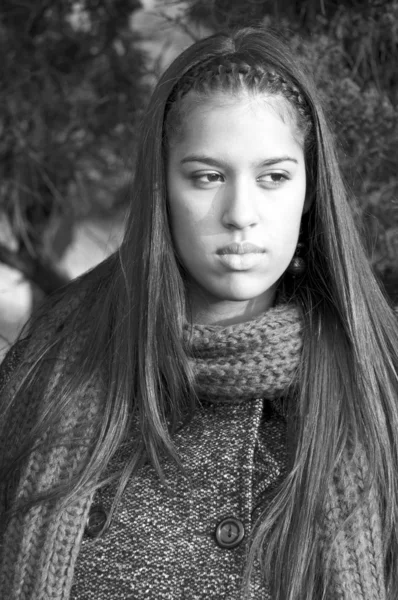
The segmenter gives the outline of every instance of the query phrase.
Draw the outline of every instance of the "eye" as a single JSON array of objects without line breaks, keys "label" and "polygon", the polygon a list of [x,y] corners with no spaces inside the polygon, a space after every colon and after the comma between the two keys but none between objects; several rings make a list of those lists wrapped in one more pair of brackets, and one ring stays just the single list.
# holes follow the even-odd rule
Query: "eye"
[{"label": "eye", "polygon": [[214,172],[203,172],[199,173],[194,173],[192,176],[193,181],[200,187],[211,187],[219,183],[223,183],[225,181],[224,177],[220,173]]},{"label": "eye", "polygon": [[269,173],[261,176],[257,179],[262,183],[267,184],[271,186],[272,187],[277,187],[284,183],[285,181],[289,180],[289,176],[287,174],[276,172],[272,172],[274,173]]}]

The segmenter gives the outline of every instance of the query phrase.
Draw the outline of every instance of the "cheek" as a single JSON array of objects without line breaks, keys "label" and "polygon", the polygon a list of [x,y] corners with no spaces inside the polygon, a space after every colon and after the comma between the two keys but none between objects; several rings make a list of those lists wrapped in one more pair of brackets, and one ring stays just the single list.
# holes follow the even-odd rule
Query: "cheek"
[{"label": "cheek", "polygon": [[198,220],[194,210],[185,203],[181,202],[175,199],[174,199],[169,203],[169,207],[173,234],[180,237],[186,234],[187,230],[191,230],[195,228],[195,225]]},{"label": "cheek", "polygon": [[269,242],[270,246],[277,255],[282,256],[286,256],[293,255],[296,247],[300,231],[303,200],[297,197],[297,202],[288,203],[277,210],[269,212],[265,217],[265,242]]},{"label": "cheek", "polygon": [[170,205],[170,209],[171,230],[174,243],[177,252],[180,258],[184,263],[191,258],[198,252],[198,248],[202,246],[200,233],[201,231],[201,221],[200,216],[191,206],[187,206],[186,203],[179,202],[174,198]]},{"label": "cheek", "polygon": [[214,212],[214,206],[210,199],[195,199],[194,194],[189,194],[189,201],[185,194],[174,194],[169,201],[169,210],[173,239],[178,248],[182,246],[187,247],[200,246],[205,247],[210,241],[212,236],[218,232],[216,224],[216,216]]}]

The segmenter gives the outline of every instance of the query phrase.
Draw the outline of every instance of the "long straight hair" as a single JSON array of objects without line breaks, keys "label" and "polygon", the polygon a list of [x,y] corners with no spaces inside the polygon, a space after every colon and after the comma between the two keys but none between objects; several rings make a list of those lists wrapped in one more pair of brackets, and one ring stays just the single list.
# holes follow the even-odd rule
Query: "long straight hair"
[{"label": "long straight hair", "polygon": [[140,435],[135,441],[135,454],[118,478],[115,507],[131,474],[135,473],[144,460],[150,460],[161,479],[163,460],[179,460],[171,437],[178,423],[196,409],[194,382],[182,335],[186,312],[184,278],[177,260],[169,225],[164,153],[165,113],[175,87],[187,71],[208,59],[239,53],[250,63],[262,63],[287,77],[299,88],[311,110],[314,141],[306,157],[308,191],[314,199],[301,224],[307,247],[308,272],[294,289],[284,276],[280,284],[303,309],[304,343],[299,397],[289,407],[289,428],[294,434],[289,438],[291,461],[289,471],[257,525],[248,560],[246,577],[249,581],[256,560],[260,556],[263,572],[275,600],[317,599],[326,595],[326,582],[318,574],[319,541],[316,531],[325,499],[325,483],[330,481],[341,457],[348,448],[353,458],[362,449],[368,460],[368,494],[377,489],[383,511],[382,520],[388,598],[392,599],[398,586],[398,442],[398,380],[398,336],[396,318],[373,275],[354,224],[336,158],[334,143],[312,82],[282,41],[268,31],[249,27],[230,34],[218,34],[194,44],[178,57],[161,78],[151,99],[143,122],[126,233],[118,252],[52,298],[30,328],[34,333],[48,311],[76,300],[76,308],[70,308],[62,329],[42,341],[37,360],[25,380],[17,382],[19,391],[3,408],[3,428],[24,389],[33,389],[48,355],[54,356],[85,322],[85,339],[70,375],[52,391],[53,400],[39,418],[22,448],[0,475],[11,480],[13,470],[21,468],[39,439],[50,433],[60,411],[69,409],[75,391],[84,390],[87,381],[101,373],[106,398],[87,461],[68,483],[62,483],[44,496],[31,498],[26,506],[58,497],[65,505],[105,482],[104,468],[126,438],[133,421],[139,423]]}]

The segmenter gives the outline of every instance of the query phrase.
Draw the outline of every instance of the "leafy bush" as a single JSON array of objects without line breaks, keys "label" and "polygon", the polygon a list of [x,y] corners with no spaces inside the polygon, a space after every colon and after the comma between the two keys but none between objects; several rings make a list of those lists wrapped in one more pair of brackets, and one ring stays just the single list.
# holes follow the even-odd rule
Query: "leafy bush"
[{"label": "leafy bush", "polygon": [[[3,0],[0,9],[0,50],[2,58],[0,89],[0,214],[3,224],[6,220],[12,233],[13,247],[4,243],[4,234],[0,242],[0,259],[19,269],[47,292],[57,285],[57,278],[48,288],[49,270],[71,239],[73,222],[76,218],[111,210],[115,202],[115,191],[120,184],[130,155],[133,150],[137,119],[146,96],[141,83],[144,58],[130,29],[130,16],[141,6],[138,0],[62,0],[55,2],[44,0],[27,0],[23,3]],[[39,270],[46,263],[47,272]]]}]

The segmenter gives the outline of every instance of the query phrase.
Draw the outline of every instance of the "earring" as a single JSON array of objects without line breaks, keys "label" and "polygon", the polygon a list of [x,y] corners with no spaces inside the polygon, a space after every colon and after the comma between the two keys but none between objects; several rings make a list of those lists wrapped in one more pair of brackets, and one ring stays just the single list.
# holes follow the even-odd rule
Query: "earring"
[{"label": "earring", "polygon": [[295,253],[291,261],[288,266],[286,271],[295,278],[304,274],[306,270],[307,266],[306,261],[299,255],[304,248],[304,243],[298,243]]}]

